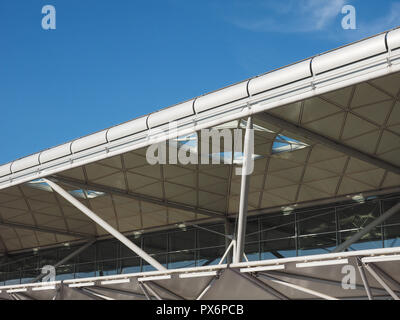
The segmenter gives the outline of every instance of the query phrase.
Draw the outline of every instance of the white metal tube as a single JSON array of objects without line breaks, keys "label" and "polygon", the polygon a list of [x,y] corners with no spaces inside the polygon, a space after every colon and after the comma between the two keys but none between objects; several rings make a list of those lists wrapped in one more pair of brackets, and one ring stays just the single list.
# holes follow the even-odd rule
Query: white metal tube
[{"label": "white metal tube", "polygon": [[196,299],[197,300],[201,300],[203,297],[209,290],[217,279],[217,277],[213,277],[215,278],[212,278],[210,282],[207,285],[202,291]]},{"label": "white metal tube", "polygon": [[233,246],[232,259],[234,263],[236,260],[235,256],[236,257],[237,246],[236,243],[236,239],[231,240],[233,241]]},{"label": "white metal tube", "polygon": [[43,180],[56,192],[66,200],[95,222],[112,235],[120,241],[130,249],[137,254],[155,268],[160,271],[168,270],[158,262],[139,247],[114,228],[75,198],[62,188],[55,183],[49,180],[44,178]]},{"label": "white metal tube", "polygon": [[145,283],[142,283],[142,284],[146,289],[149,293],[156,297],[157,300],[163,300],[150,286]]},{"label": "white metal tube", "polygon": [[248,171],[250,163],[248,162],[252,161],[251,146],[253,142],[251,140],[253,136],[251,132],[253,128],[252,117],[248,117],[244,142],[243,160],[242,171],[240,196],[239,213],[237,232],[237,244],[236,253],[234,263],[240,263],[243,256],[246,230],[247,219],[248,201],[248,196],[250,180],[250,175]]},{"label": "white metal tube", "polygon": [[370,265],[366,264],[364,264],[365,267],[368,271],[375,279],[390,295],[394,300],[400,300],[400,299],[397,295],[386,283],[373,269]]},{"label": "white metal tube", "polygon": [[245,279],[251,283],[272,295],[281,300],[289,300],[289,298],[277,290],[255,277],[247,274],[242,274],[239,270],[231,269],[234,272],[239,276],[244,279]]},{"label": "white metal tube", "polygon": [[338,299],[328,295],[319,292],[314,290],[310,289],[294,284],[275,278],[262,273],[258,274],[258,275],[265,278],[270,281],[280,285],[292,288],[296,290],[301,291],[308,294],[327,300],[338,300]]},{"label": "white metal tube", "polygon": [[146,289],[140,281],[139,284],[138,282],[140,288],[144,294],[147,299],[148,300],[152,300],[149,294]]},{"label": "white metal tube", "polygon": [[369,284],[363,267],[362,263],[358,258],[357,261],[357,265],[362,281],[366,292],[369,300],[373,300],[373,298]]},{"label": "white metal tube", "polygon": [[234,246],[234,241],[233,239],[227,248],[224,254],[218,264],[219,265],[221,265],[228,254],[233,246]]}]

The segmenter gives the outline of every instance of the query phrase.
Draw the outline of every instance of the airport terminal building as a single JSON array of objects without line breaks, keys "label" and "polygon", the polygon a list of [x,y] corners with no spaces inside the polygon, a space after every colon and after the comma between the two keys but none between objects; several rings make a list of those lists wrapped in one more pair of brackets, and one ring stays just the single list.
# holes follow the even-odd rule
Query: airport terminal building
[{"label": "airport terminal building", "polygon": [[[98,300],[131,299],[330,299],[400,299],[400,79],[400,29],[397,28],[264,74],[153,113],[0,166],[0,299],[9,300],[93,299]],[[207,147],[208,164],[203,162],[205,139],[201,132],[207,129],[231,134],[240,141],[238,150],[233,142],[228,149],[224,143],[226,136],[221,135],[219,150]],[[168,152],[165,161],[149,161],[150,146],[164,146]],[[193,160],[185,163],[170,157],[181,150]]]}]

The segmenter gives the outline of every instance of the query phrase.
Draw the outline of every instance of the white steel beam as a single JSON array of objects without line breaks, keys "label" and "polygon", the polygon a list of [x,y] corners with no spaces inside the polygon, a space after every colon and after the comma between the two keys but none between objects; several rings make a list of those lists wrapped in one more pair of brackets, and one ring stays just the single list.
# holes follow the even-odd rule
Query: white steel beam
[{"label": "white steel beam", "polygon": [[373,300],[373,296],[371,292],[371,289],[368,282],[364,269],[362,262],[358,257],[357,259],[357,266],[366,292],[369,300]]},{"label": "white steel beam", "polygon": [[140,281],[139,284],[138,282],[140,288],[144,294],[147,300],[152,300],[149,294],[146,289]]},{"label": "white steel beam", "polygon": [[327,300],[338,300],[338,299],[320,292],[307,288],[294,284],[275,278],[263,273],[259,273],[258,275],[274,283],[284,286],[289,287],[302,292]]},{"label": "white steel beam", "polygon": [[105,300],[107,299],[98,296],[86,290],[83,290],[83,288],[80,288],[70,287],[70,289],[81,294],[86,296],[90,298],[90,299],[97,300]]},{"label": "white steel beam", "polygon": [[[271,274],[277,276],[281,276],[293,279],[295,279],[307,281],[324,284],[325,285],[329,285],[338,287],[342,287],[342,285],[341,281],[337,281],[333,280],[319,278],[306,275],[294,274],[285,272],[275,271],[268,271],[268,274]],[[384,289],[372,287],[371,290],[373,290],[381,293],[386,291]],[[365,288],[361,285],[356,284],[356,290],[361,290]]]},{"label": "white steel beam", "polygon": [[248,197],[250,181],[249,167],[252,157],[251,144],[255,143],[252,140],[254,137],[252,130],[253,128],[252,117],[249,117],[247,121],[246,130],[244,141],[243,162],[242,167],[241,186],[240,195],[239,212],[237,232],[236,234],[237,238],[236,249],[236,253],[234,257],[234,263],[240,263],[244,253],[247,218],[248,204]]},{"label": "white steel beam", "polygon": [[151,286],[144,282],[142,284],[150,294],[151,294],[155,297],[156,297],[157,300],[163,300],[151,287]]},{"label": "white steel beam", "polygon": [[90,294],[92,294],[92,295],[104,300],[115,300],[115,299],[99,293],[93,290],[91,290],[88,288],[81,288],[81,290]]},{"label": "white steel beam", "polygon": [[225,259],[228,255],[231,249],[235,250],[235,240],[232,240],[231,242],[225,251],[225,252],[222,257],[218,264],[219,265],[221,265]]},{"label": "white steel beam", "polygon": [[105,221],[98,216],[91,210],[84,205],[78,200],[71,195],[57,184],[47,179],[43,179],[51,188],[66,200],[95,222],[104,229],[125,245],[135,253],[146,261],[155,268],[160,271],[168,270],[158,262],[139,247]]},{"label": "white steel beam", "polygon": [[214,276],[206,286],[200,293],[197,297],[196,300],[201,300],[203,297],[209,290],[213,285],[214,283],[218,278],[218,276]]},{"label": "white steel beam", "polygon": [[365,267],[368,271],[375,279],[390,295],[394,300],[400,300],[399,296],[390,288],[387,284],[375,271],[372,265],[366,264],[364,264]]}]

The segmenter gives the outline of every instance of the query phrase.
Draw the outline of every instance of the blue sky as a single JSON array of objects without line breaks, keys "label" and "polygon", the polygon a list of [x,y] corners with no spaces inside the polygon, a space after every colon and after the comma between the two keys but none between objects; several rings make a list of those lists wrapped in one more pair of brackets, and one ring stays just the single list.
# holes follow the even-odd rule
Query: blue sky
[{"label": "blue sky", "polygon": [[[215,1],[211,0],[150,0],[146,1],[110,0],[95,1],[91,0],[0,0],[0,102],[1,118],[0,163],[4,163],[179,102],[353,41],[400,25],[400,1],[290,0],[286,1],[244,0]],[[347,3],[355,6],[357,14],[357,30],[343,30],[341,26],[341,8]],[[42,7],[48,3],[56,8],[56,30],[41,29]]]}]

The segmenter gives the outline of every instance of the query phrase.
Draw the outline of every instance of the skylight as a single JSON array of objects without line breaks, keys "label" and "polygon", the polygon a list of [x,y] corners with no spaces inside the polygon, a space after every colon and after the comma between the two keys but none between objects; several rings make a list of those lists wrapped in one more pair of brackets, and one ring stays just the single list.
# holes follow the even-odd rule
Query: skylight
[{"label": "skylight", "polygon": [[[243,161],[243,152],[233,152],[230,151],[226,152],[220,152],[208,154],[210,159],[215,159],[220,162],[228,164],[232,164],[232,160],[233,158],[233,164],[241,165]],[[196,133],[185,136],[182,136],[172,140],[177,144],[178,147],[182,147],[186,148],[186,150],[194,153],[198,153],[198,138]],[[256,160],[263,157],[261,155],[253,154],[252,156],[253,160]]]},{"label": "skylight", "polygon": [[87,199],[91,199],[105,195],[105,193],[103,192],[95,191],[91,190],[80,189],[76,190],[69,191],[70,194],[78,198]]},{"label": "skylight", "polygon": [[292,138],[279,134],[275,139],[275,140],[272,147],[272,154],[275,154],[285,152],[290,152],[308,147],[309,145],[307,144]]},{"label": "skylight", "polygon": [[[76,198],[87,199],[93,199],[97,197],[104,196],[105,194],[104,192],[83,189],[79,189],[75,190],[67,191]],[[49,192],[53,192],[52,188],[45,182],[41,179],[37,179],[27,183],[27,185],[33,188],[38,189]]]},{"label": "skylight", "polygon": [[27,185],[33,188],[42,190],[44,191],[53,192],[53,191],[49,185],[41,179],[37,179],[32,181],[31,181],[27,183]]}]

